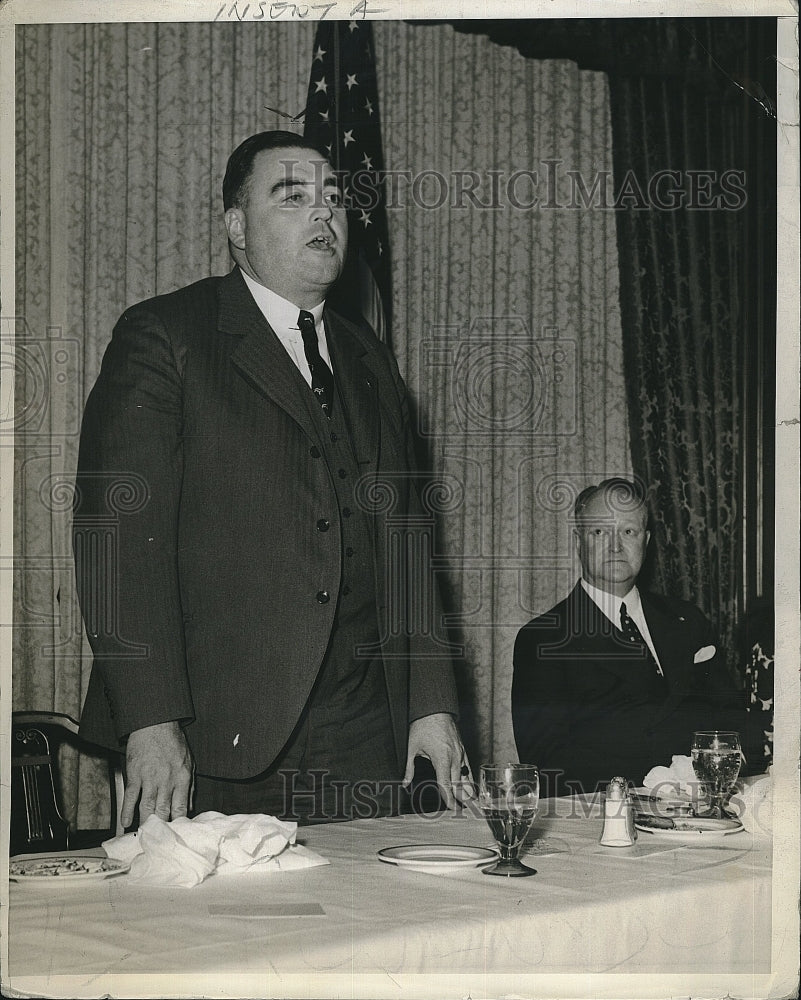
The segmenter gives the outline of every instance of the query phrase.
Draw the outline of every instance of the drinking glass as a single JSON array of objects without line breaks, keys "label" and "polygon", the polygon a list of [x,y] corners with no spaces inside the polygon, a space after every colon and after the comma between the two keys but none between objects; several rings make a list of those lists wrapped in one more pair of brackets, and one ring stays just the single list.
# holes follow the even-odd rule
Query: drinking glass
[{"label": "drinking glass", "polygon": [[691,752],[693,769],[697,777],[705,786],[711,802],[710,810],[703,814],[714,818],[724,818],[728,815],[722,807],[728,792],[738,777],[742,760],[742,753],[738,732],[710,731],[700,731],[694,733]]},{"label": "drinking glass", "polygon": [[539,805],[539,776],[537,767],[529,764],[508,763],[481,765],[478,792],[478,802],[500,850],[500,860],[491,867],[484,869],[484,874],[512,877],[530,876],[536,874],[536,870],[522,864],[518,858],[520,848],[533,823]]}]

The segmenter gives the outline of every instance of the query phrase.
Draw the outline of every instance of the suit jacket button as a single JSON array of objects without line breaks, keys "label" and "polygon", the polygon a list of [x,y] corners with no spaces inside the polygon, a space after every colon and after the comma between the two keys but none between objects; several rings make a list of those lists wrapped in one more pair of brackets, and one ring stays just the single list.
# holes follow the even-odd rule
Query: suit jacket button
[{"label": "suit jacket button", "polygon": [[321,457],[321,452],[317,446],[312,446],[309,452],[310,456],[316,459]]},{"label": "suit jacket button", "polygon": [[330,524],[327,519],[321,518],[316,522],[316,527],[319,532],[325,532],[329,530]]},{"label": "suit jacket button", "polygon": [[319,591],[316,596],[316,599],[319,604],[324,604],[328,603],[330,599],[330,594],[326,591]]}]

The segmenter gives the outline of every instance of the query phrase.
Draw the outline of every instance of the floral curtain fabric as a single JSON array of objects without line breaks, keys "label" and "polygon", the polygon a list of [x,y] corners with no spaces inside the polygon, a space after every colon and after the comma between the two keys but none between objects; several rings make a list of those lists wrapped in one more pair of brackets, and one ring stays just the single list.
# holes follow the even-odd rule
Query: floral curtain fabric
[{"label": "floral curtain fabric", "polygon": [[775,282],[775,158],[771,168],[773,122],[765,108],[736,89],[707,92],[679,81],[617,79],[612,89],[615,164],[618,177],[626,170],[642,186],[660,175],[676,188],[675,178],[680,178],[679,200],[660,197],[643,212],[634,196],[625,210],[617,212],[625,357],[633,468],[652,487],[653,528],[651,575],[655,589],[694,601],[716,623],[732,675],[742,685],[746,665],[737,648],[737,627],[758,601],[772,598],[773,469],[769,442],[773,431],[775,324],[773,309]]},{"label": "floral curtain fabric", "polygon": [[[564,595],[577,575],[568,522],[571,499],[586,483],[630,470],[624,385],[615,222],[610,213],[566,208],[576,183],[569,172],[589,177],[612,168],[609,87],[604,75],[565,61],[537,62],[447,26],[375,22],[374,32],[386,162],[396,199],[388,211],[393,265],[393,346],[412,395],[422,464],[434,485],[427,493],[434,561],[450,617],[441,638],[455,644],[464,727],[472,758],[514,754],[510,714],[512,644],[518,628]],[[76,603],[70,547],[71,490],[82,410],[115,321],[127,304],[229,268],[219,191],[228,152],[249,133],[286,124],[304,106],[312,53],[312,24],[138,24],[30,25],[17,29],[17,399],[14,707],[79,714],[91,666]],[[101,824],[92,790],[106,780],[85,761],[67,765],[68,809],[83,827]]]}]

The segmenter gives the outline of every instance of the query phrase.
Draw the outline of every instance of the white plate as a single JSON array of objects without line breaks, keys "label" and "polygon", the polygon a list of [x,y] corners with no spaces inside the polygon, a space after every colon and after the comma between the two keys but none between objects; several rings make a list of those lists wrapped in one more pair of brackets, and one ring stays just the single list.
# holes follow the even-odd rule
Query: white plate
[{"label": "white plate", "polygon": [[9,863],[9,879],[27,887],[44,888],[49,889],[66,885],[73,886],[96,881],[127,872],[131,864],[104,857],[65,854],[67,855],[43,855],[21,859],[11,859]]},{"label": "white plate", "polygon": [[698,845],[719,841],[725,837],[742,832],[744,828],[741,823],[735,820],[687,817],[682,816],[672,819],[677,829],[661,829],[649,827],[635,822],[635,827],[640,833],[668,839],[679,840]]},{"label": "white plate", "polygon": [[480,867],[497,861],[499,855],[497,851],[486,848],[433,844],[407,845],[384,849],[378,852],[379,859],[384,862],[422,872],[439,872]]}]

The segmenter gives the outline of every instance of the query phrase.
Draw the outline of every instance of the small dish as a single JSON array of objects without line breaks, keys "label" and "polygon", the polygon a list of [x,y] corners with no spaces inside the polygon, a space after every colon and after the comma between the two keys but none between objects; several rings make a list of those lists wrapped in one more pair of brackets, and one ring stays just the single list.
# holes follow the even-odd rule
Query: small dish
[{"label": "small dish", "polygon": [[668,839],[681,840],[697,845],[719,842],[723,838],[742,832],[745,828],[738,820],[680,816],[673,818],[648,816],[639,813],[635,819],[635,828],[642,833]]},{"label": "small dish", "polygon": [[498,852],[487,848],[464,846],[431,844],[423,845],[406,845],[384,849],[378,852],[379,859],[384,862],[417,871],[431,873],[482,867],[498,860]]},{"label": "small dish", "polygon": [[30,887],[51,889],[66,885],[73,886],[101,880],[111,876],[123,874],[129,870],[130,864],[104,857],[66,854],[68,855],[43,855],[9,860],[9,880]]}]

